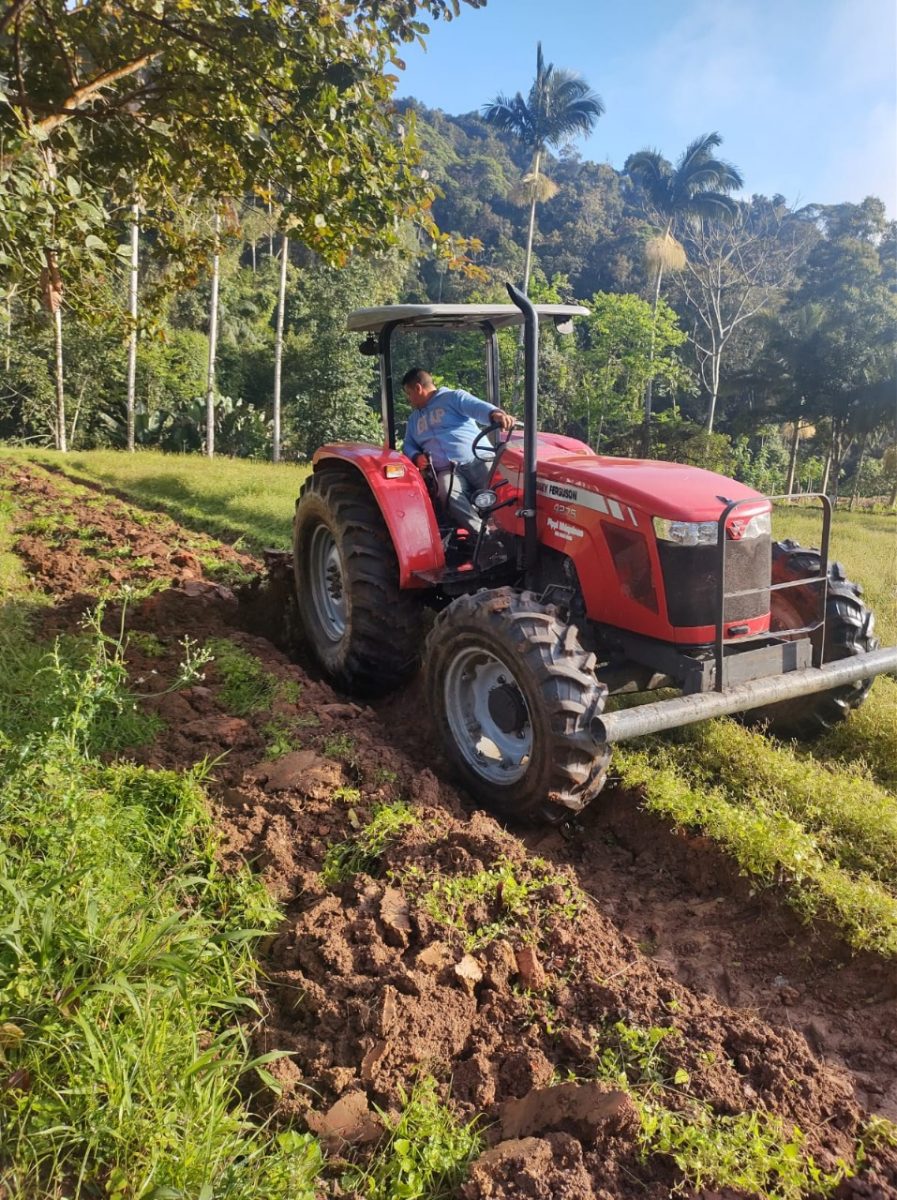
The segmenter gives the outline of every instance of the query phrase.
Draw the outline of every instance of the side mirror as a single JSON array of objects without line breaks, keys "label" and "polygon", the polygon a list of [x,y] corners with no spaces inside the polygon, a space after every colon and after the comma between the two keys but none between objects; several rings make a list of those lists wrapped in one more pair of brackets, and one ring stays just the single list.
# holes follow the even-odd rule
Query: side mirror
[{"label": "side mirror", "polygon": [[361,355],[369,357],[377,357],[379,354],[379,341],[373,334],[369,334],[367,338],[359,345],[359,351]]}]

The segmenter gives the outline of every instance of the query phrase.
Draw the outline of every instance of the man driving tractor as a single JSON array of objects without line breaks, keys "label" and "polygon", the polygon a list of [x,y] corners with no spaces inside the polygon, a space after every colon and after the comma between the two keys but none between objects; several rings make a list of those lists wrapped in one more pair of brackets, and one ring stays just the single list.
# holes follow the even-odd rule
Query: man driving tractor
[{"label": "man driving tractor", "polygon": [[494,424],[504,431],[511,431],[515,420],[510,414],[495,408],[464,390],[436,386],[428,371],[414,366],[402,378],[403,390],[413,410],[407,424],[402,452],[421,470],[431,467],[436,477],[438,502],[463,527],[477,534],[483,521],[470,502],[470,497],[487,486],[490,469],[489,459],[474,457],[472,446],[482,426]]}]

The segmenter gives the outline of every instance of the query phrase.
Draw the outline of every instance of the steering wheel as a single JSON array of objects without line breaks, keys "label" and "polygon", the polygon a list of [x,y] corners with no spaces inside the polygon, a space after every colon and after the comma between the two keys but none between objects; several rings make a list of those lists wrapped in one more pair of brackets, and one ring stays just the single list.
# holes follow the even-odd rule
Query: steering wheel
[{"label": "steering wheel", "polygon": [[[489,454],[479,454],[480,443],[491,434],[503,428],[498,422],[493,421],[476,436],[471,445],[471,453],[473,458],[481,462],[489,462],[500,455],[503,449],[507,444],[513,430],[509,431],[505,439],[494,445],[489,444]],[[514,429],[520,424],[515,421]]]}]

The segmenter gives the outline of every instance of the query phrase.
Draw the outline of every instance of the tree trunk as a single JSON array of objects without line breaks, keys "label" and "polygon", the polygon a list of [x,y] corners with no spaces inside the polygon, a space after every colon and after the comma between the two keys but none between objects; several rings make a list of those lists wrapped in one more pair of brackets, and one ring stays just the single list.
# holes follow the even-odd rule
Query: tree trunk
[{"label": "tree trunk", "polygon": [[791,443],[787,479],[785,490],[789,497],[793,494],[798,455],[800,428],[800,419],[795,419]]},{"label": "tree trunk", "polygon": [[711,383],[710,402],[706,427],[706,434],[712,435],[718,398],[721,367],[721,360],[719,354],[714,353],[711,368]]},{"label": "tree trunk", "polygon": [[[289,244],[289,238],[284,234],[282,239],[281,256],[281,264],[276,321],[276,328],[274,362],[273,408],[273,435],[272,458],[273,462],[279,462],[281,457],[281,397],[283,338]],[[288,192],[287,203],[291,199]]]},{"label": "tree trunk", "polygon": [[61,306],[57,306],[52,315],[54,328],[56,413],[55,424],[55,448],[63,453],[67,452],[66,415],[65,410],[63,341],[62,318]]},{"label": "tree trunk", "polygon": [[216,211],[214,222],[215,248],[213,257],[212,284],[210,306],[208,368],[206,402],[206,455],[214,458],[215,446],[215,379],[217,347],[218,308],[219,286],[219,257],[220,213]]},{"label": "tree trunk", "polygon": [[135,405],[136,383],[137,335],[139,245],[139,229],[140,211],[139,202],[135,201],[132,208],[130,272],[129,285],[129,313],[131,324],[129,336],[127,377],[126,417],[127,427],[127,450],[133,453],[135,449]]},{"label": "tree trunk", "polygon": [[848,510],[852,512],[859,493],[861,474],[865,458],[868,440],[868,433],[864,433],[862,437],[860,450],[851,497],[848,506]]},{"label": "tree trunk", "polygon": [[6,341],[4,353],[5,369],[8,374],[11,364],[11,342],[12,320],[12,302],[15,289],[11,287],[7,292],[6,309]]},{"label": "tree trunk", "polygon": [[528,296],[528,291],[531,269],[537,196],[538,182],[541,159],[541,149],[537,149],[533,160],[532,181],[532,197],[530,209],[526,249],[523,285],[523,293]]},{"label": "tree trunk", "polygon": [[832,452],[830,447],[825,460],[822,481],[820,487],[820,492],[823,494],[827,494],[828,488],[828,483],[832,459]]},{"label": "tree trunk", "polygon": [[[651,435],[651,419],[653,403],[653,363],[655,355],[656,333],[656,316],[659,303],[661,285],[663,274],[663,264],[661,260],[658,264],[652,310],[652,318],[651,337],[649,351],[649,371],[645,394],[645,408],[642,435],[642,445],[641,452],[643,457],[650,457]],[[672,220],[669,220],[665,236],[669,236],[672,226]]]}]

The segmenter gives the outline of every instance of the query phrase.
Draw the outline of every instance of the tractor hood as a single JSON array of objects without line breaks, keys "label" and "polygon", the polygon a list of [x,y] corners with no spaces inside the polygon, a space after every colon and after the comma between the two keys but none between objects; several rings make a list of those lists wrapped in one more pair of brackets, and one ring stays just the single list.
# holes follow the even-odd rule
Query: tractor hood
[{"label": "tractor hood", "polygon": [[[539,435],[538,456],[538,476],[540,483],[549,481],[595,492],[658,517],[680,521],[704,521],[718,519],[725,505],[732,500],[765,499],[761,493],[720,474],[697,467],[661,461],[598,456],[582,443],[570,438],[544,433]],[[516,444],[509,452],[509,457],[516,449]]]}]

